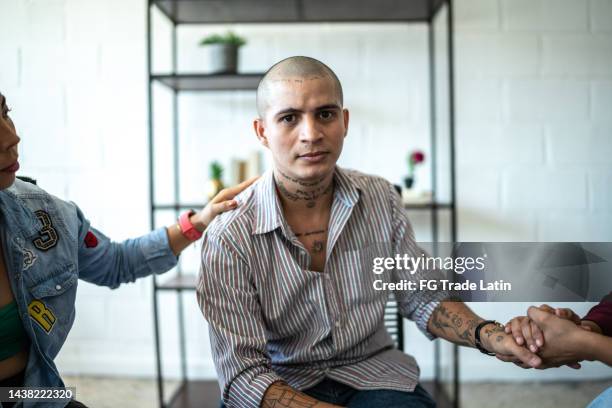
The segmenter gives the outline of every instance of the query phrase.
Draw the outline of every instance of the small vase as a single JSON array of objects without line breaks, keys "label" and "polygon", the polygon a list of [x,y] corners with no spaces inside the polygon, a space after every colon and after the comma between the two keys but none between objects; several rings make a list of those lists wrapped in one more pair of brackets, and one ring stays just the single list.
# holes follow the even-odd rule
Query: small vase
[{"label": "small vase", "polygon": [[208,65],[205,71],[210,74],[234,74],[237,72],[238,56],[238,47],[231,44],[210,44],[202,46],[207,53]]},{"label": "small vase", "polygon": [[221,180],[217,179],[210,179],[207,191],[207,196],[209,200],[212,200],[224,187],[224,186]]},{"label": "small vase", "polygon": [[404,183],[404,187],[407,189],[411,189],[414,183],[414,178],[410,176],[403,178]]}]

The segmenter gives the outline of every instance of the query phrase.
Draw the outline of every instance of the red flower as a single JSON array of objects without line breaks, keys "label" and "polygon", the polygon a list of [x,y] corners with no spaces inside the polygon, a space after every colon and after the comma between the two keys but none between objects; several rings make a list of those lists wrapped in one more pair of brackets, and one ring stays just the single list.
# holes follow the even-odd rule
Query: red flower
[{"label": "red flower", "polygon": [[411,160],[415,165],[424,161],[425,157],[424,153],[420,151],[414,151],[412,154]]}]

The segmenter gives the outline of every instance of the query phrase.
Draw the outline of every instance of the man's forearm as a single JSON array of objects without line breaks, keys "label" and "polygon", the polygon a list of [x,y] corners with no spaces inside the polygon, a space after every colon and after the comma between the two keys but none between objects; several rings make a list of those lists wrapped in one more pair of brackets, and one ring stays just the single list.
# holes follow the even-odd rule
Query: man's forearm
[{"label": "man's forearm", "polygon": [[[434,311],[428,322],[428,331],[438,337],[443,338],[454,343],[471,347],[475,347],[475,329],[484,319],[475,314],[469,307],[462,302],[458,301],[442,301]],[[481,339],[484,344],[493,341],[491,337],[499,332],[503,333],[503,328],[491,325],[485,326],[481,334]]]},{"label": "man's forearm", "polygon": [[338,407],[338,406],[320,401],[296,390],[287,384],[282,382],[274,382],[266,391],[261,406],[264,408],[329,408]]}]

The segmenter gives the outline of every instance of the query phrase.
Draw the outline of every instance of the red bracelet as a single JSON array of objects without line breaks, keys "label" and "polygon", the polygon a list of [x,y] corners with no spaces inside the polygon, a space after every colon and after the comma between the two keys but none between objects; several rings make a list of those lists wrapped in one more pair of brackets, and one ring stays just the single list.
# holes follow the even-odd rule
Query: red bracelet
[{"label": "red bracelet", "polygon": [[190,210],[180,215],[178,222],[179,227],[183,235],[188,239],[192,241],[195,241],[202,237],[203,233],[196,229],[194,225],[190,222],[190,217],[195,214],[195,210]]}]

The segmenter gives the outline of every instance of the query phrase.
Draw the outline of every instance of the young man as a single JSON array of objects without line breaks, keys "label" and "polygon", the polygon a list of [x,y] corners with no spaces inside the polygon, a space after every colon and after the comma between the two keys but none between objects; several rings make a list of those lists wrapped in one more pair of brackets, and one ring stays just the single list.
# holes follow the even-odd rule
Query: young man
[{"label": "young man", "polygon": [[[342,88],[335,74],[321,62],[307,57],[292,57],[275,64],[262,79],[257,92],[258,118],[253,122],[257,137],[272,154],[274,167],[259,181],[236,198],[241,204],[238,210],[217,218],[210,226],[203,243],[202,266],[197,293],[202,312],[209,322],[213,353],[225,404],[232,407],[324,407],[333,404],[359,407],[382,406],[432,407],[436,404],[418,384],[419,369],[414,358],[395,349],[383,323],[383,312],[389,292],[373,290],[373,257],[393,257],[397,254],[421,255],[399,197],[391,184],[380,178],[341,169],[336,166],[348,128],[350,112],[343,108]],[[416,290],[395,293],[402,315],[413,320],[429,339],[438,336],[456,343],[474,347],[476,330],[482,337],[481,349],[519,358],[526,364],[539,365],[539,358],[516,343],[497,323],[484,321],[460,302],[445,301],[447,293]],[[392,270],[375,277],[386,281],[417,280],[433,277],[420,270],[413,275],[404,270]]]},{"label": "young man", "polygon": [[[4,97],[0,92],[0,387],[60,387],[64,385],[54,362],[74,322],[76,293],[79,279],[112,288],[155,273],[163,273],[175,265],[180,252],[199,237],[210,222],[218,213],[236,208],[237,203],[231,199],[250,183],[221,192],[201,211],[182,215],[179,223],[121,243],[112,242],[100,232],[92,227],[76,204],[58,199],[32,184],[17,180],[19,138]],[[80,402],[56,399],[42,402],[28,401],[17,405],[27,407],[84,407]],[[11,408],[15,402],[3,402],[0,407]]]}]

